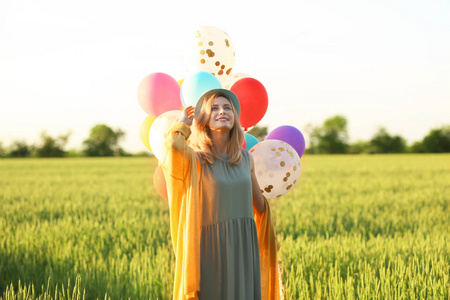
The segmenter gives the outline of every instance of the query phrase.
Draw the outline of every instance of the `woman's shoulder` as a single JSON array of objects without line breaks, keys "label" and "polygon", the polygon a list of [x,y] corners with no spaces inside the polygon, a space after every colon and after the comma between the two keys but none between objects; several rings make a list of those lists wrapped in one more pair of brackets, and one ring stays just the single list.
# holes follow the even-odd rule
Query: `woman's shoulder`
[{"label": "woman's shoulder", "polygon": [[241,152],[243,157],[247,157],[248,158],[250,154],[246,149],[241,149]]},{"label": "woman's shoulder", "polygon": [[205,160],[202,155],[200,151],[193,149],[193,151],[195,155],[197,162],[202,163],[204,160],[205,162]]},{"label": "woman's shoulder", "polygon": [[245,163],[246,165],[248,164],[249,166],[250,162],[250,158],[251,160],[250,154],[247,150],[243,149],[241,151],[242,156],[241,163]]}]

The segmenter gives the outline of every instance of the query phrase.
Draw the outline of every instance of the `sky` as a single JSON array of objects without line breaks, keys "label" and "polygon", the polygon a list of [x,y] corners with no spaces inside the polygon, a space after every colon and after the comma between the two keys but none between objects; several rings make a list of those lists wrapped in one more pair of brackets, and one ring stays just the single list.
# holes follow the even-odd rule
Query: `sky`
[{"label": "sky", "polygon": [[114,129],[121,129],[127,133],[120,146],[131,153],[146,150],[139,138],[139,127],[146,114],[138,104],[137,89],[140,81],[149,74],[162,71],[179,81],[189,75],[182,59],[191,36],[199,26],[215,26],[226,32],[234,43],[236,58],[233,73],[245,73],[261,82],[267,90],[269,99],[268,110],[258,125],[268,126],[269,131],[281,125],[291,125],[303,132],[307,141],[306,128],[308,124],[321,125],[325,119],[338,114],[347,117],[350,141],[369,140],[382,125],[390,134],[403,136],[409,144],[422,139],[431,129],[450,123],[450,2],[446,0],[391,0],[369,1],[360,0],[234,1],[121,1],[1,0],[0,5],[0,141],[5,147],[16,140],[24,140],[29,143],[39,143],[42,130],[53,136],[72,132],[67,149],[79,149],[94,125],[104,123]]}]

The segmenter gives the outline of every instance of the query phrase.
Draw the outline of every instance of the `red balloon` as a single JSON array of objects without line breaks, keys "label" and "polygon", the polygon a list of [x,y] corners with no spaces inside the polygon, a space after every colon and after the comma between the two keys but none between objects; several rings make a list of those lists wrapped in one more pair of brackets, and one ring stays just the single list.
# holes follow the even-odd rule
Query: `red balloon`
[{"label": "red balloon", "polygon": [[267,110],[268,104],[268,95],[265,88],[258,80],[251,78],[243,78],[234,83],[230,90],[235,93],[239,100],[241,109],[241,113],[240,122],[242,127],[247,128],[255,125],[262,119],[265,114]]},{"label": "red balloon", "polygon": [[155,188],[158,193],[163,199],[168,200],[168,196],[167,191],[166,182],[163,170],[160,164],[156,169],[154,173],[153,179],[153,183]]}]

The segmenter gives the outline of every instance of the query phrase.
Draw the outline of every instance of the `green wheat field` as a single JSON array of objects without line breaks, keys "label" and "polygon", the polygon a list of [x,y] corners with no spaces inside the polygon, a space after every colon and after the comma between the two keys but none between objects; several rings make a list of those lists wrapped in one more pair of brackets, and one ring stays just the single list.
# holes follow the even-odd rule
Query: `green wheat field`
[{"label": "green wheat field", "polygon": [[[450,154],[434,155],[405,155],[324,155],[320,156],[306,155],[302,158],[302,171],[299,183],[289,194],[271,201],[277,233],[282,245],[279,257],[286,299],[450,299]],[[0,159],[0,299],[171,299],[174,259],[169,230],[168,203],[157,195],[152,183],[153,173],[157,165],[156,158],[140,158]]]}]

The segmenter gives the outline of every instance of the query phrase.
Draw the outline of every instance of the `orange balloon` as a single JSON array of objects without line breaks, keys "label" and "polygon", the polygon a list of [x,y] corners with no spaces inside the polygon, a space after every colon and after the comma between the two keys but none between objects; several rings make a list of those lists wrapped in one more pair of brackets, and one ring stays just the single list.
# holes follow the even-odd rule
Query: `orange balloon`
[{"label": "orange balloon", "polygon": [[154,173],[153,179],[153,183],[155,188],[158,193],[163,199],[168,200],[168,196],[167,191],[166,182],[163,170],[160,164],[156,169]]}]

